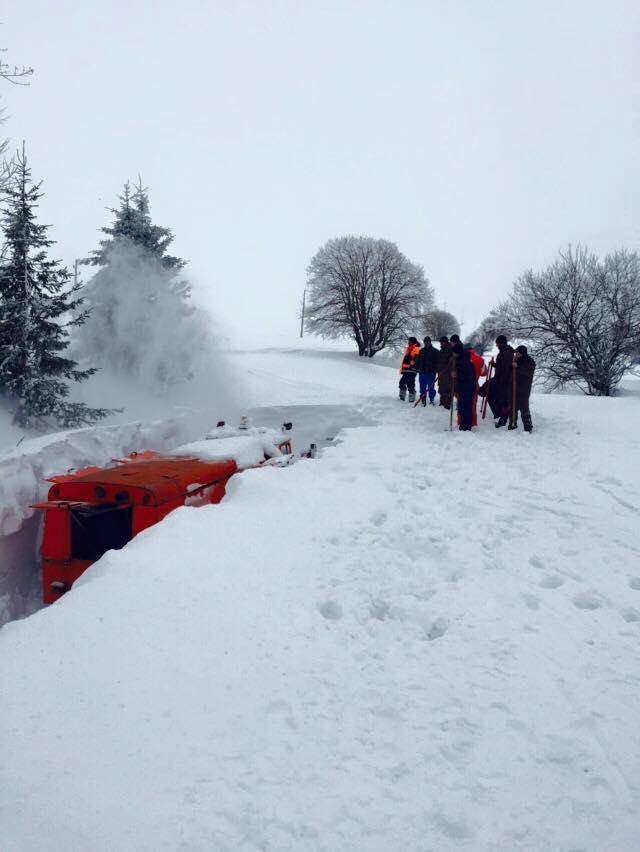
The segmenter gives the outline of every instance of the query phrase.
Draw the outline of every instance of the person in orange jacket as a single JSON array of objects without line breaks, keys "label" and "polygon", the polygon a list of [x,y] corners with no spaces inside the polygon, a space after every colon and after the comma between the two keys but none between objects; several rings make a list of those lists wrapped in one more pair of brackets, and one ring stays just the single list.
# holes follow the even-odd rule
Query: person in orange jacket
[{"label": "person in orange jacket", "polygon": [[415,384],[417,372],[416,360],[420,351],[420,347],[418,341],[415,337],[411,336],[408,340],[407,346],[405,350],[400,368],[399,397],[400,401],[405,401],[407,392],[409,393],[409,402],[415,402]]}]

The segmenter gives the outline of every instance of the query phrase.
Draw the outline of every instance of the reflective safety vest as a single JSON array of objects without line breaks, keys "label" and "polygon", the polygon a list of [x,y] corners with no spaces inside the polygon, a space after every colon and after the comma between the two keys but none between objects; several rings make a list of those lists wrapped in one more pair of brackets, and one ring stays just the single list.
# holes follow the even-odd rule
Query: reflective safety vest
[{"label": "reflective safety vest", "polygon": [[407,371],[416,371],[416,359],[420,351],[420,346],[416,344],[410,344],[406,347],[400,369],[400,373]]}]

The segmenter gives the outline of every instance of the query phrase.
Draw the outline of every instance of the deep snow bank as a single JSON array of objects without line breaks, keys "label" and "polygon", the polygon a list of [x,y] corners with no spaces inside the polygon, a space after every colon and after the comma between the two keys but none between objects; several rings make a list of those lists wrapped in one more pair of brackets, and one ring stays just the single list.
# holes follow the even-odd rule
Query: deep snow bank
[{"label": "deep snow bank", "polygon": [[46,480],[51,475],[91,464],[106,464],[114,457],[147,447],[163,450],[194,436],[193,427],[188,417],[177,417],[169,420],[146,423],[139,422],[105,427],[94,427],[50,434],[40,438],[25,441],[11,451],[0,455],[0,625],[12,619],[21,617],[39,607],[40,601],[37,549],[37,535],[39,519],[30,504],[45,497],[49,486]]}]

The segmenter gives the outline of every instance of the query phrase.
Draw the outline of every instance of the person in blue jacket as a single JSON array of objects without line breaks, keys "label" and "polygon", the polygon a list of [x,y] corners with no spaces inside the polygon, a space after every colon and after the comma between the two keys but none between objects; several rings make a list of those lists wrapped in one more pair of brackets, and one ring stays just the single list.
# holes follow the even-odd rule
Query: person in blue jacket
[{"label": "person in blue jacket", "polygon": [[424,407],[427,403],[427,393],[428,395],[430,404],[434,406],[434,400],[436,395],[435,384],[438,365],[439,350],[435,349],[429,336],[424,337],[424,345],[416,359],[416,367],[418,372],[420,399]]}]

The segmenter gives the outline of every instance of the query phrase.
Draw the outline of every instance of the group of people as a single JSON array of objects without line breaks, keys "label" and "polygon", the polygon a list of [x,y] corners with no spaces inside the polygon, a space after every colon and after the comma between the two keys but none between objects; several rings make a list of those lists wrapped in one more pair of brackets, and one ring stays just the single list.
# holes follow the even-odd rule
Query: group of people
[{"label": "group of people", "polygon": [[497,428],[507,425],[510,430],[518,427],[518,412],[521,416],[524,430],[531,433],[533,428],[529,405],[529,400],[536,363],[523,345],[512,348],[505,335],[499,335],[495,340],[499,353],[487,363],[471,346],[463,344],[458,334],[440,337],[440,349],[434,347],[430,337],[425,337],[423,348],[415,337],[409,337],[400,368],[399,398],[416,404],[416,376],[419,382],[419,402],[424,406],[435,405],[436,385],[439,396],[439,405],[449,410],[456,398],[458,428],[466,432],[477,425],[477,397],[486,397]]}]

